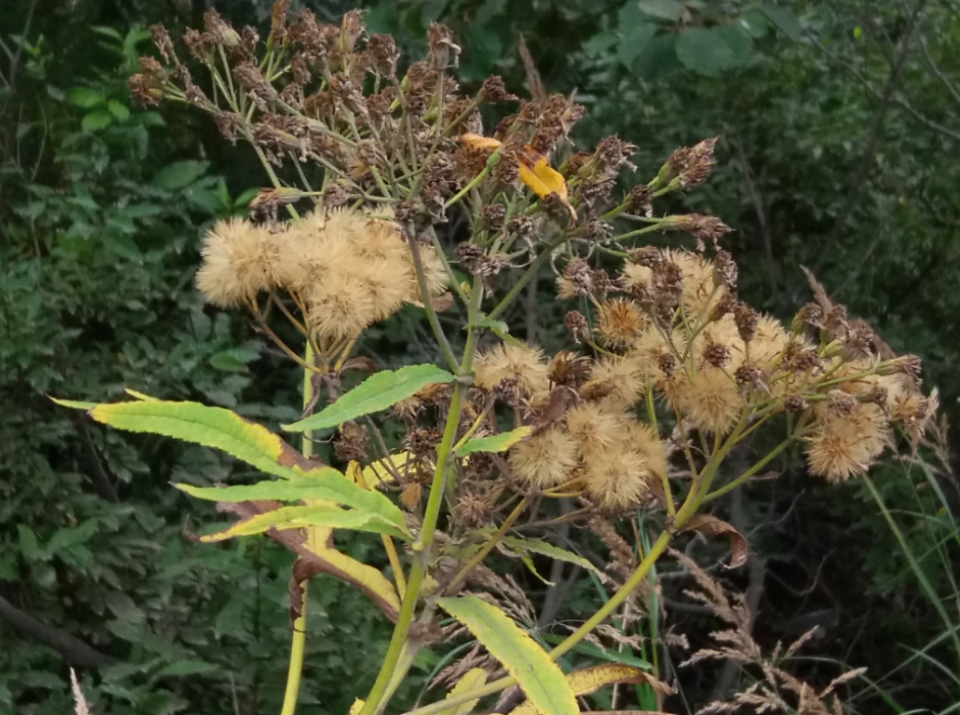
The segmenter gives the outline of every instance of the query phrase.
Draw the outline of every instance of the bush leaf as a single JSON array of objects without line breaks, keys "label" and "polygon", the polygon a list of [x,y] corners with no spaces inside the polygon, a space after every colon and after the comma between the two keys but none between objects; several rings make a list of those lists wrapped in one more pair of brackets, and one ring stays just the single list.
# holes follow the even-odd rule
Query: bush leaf
[{"label": "bush leaf", "polygon": [[438,604],[472,633],[477,639],[506,669],[515,679],[529,700],[539,711],[553,715],[578,715],[579,711],[574,693],[559,667],[541,647],[512,620],[498,608],[474,596],[439,598]]},{"label": "bush leaf", "polygon": [[404,367],[394,371],[379,372],[369,377],[353,389],[346,393],[320,412],[293,424],[283,425],[284,430],[296,432],[302,432],[333,427],[361,416],[387,409],[398,402],[411,396],[427,385],[452,382],[454,378],[452,374],[433,365],[424,364]]}]

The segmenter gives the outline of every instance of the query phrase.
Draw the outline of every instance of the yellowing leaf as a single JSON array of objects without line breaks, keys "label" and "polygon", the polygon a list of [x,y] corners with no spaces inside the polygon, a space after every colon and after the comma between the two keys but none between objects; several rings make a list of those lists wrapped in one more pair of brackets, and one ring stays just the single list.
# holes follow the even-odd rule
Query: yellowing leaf
[{"label": "yellowing leaf", "polygon": [[358,715],[362,708],[365,703],[366,702],[362,699],[357,698],[351,706],[348,712],[348,715]]},{"label": "yellowing leaf", "polygon": [[200,538],[204,542],[216,542],[239,536],[259,534],[272,529],[276,530],[297,529],[312,526],[318,526],[386,534],[409,540],[409,536],[376,513],[343,509],[331,504],[316,504],[307,506],[282,507],[237,522],[226,529]]},{"label": "yellowing leaf", "polygon": [[[482,668],[473,668],[463,675],[447,696],[448,699],[481,687],[486,683],[487,674]],[[436,712],[436,715],[469,715],[479,702],[479,698]]]},{"label": "yellowing leaf", "polygon": [[[591,694],[606,686],[618,683],[625,684],[648,684],[656,691],[663,695],[673,694],[673,688],[638,668],[622,664],[609,663],[575,671],[566,675],[566,680],[574,694],[578,697]],[[529,700],[510,711],[510,715],[537,715],[542,712]]]},{"label": "yellowing leaf", "polygon": [[308,527],[305,545],[307,550],[321,559],[323,563],[323,571],[354,585],[371,598],[392,611],[394,619],[399,611],[401,603],[394,585],[379,569],[363,563],[331,547],[333,530],[327,527]]},{"label": "yellowing leaf", "polygon": [[368,487],[373,488],[381,483],[389,483],[394,481],[393,472],[403,473],[411,454],[407,452],[393,454],[386,458],[374,462],[363,469],[362,472],[363,477]]},{"label": "yellowing leaf", "polygon": [[474,438],[467,441],[456,450],[457,457],[476,452],[503,452],[532,433],[532,426],[523,426],[511,431],[487,437]]},{"label": "yellowing leaf", "polygon": [[574,694],[558,666],[539,645],[500,609],[474,596],[438,598],[438,605],[466,627],[471,633],[506,669],[536,708],[551,715],[580,715]]}]

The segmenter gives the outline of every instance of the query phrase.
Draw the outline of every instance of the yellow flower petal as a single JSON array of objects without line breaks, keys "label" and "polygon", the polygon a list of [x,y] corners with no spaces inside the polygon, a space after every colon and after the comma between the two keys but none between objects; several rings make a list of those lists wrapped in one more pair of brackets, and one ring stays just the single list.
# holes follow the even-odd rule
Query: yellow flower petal
[{"label": "yellow flower petal", "polygon": [[566,202],[568,194],[566,182],[561,174],[549,166],[546,157],[536,152],[528,146],[524,150],[524,154],[519,156],[519,174],[521,179],[540,199],[551,193],[556,193]]},{"label": "yellow flower petal", "polygon": [[465,133],[458,138],[460,142],[469,148],[474,149],[492,151],[496,150],[501,146],[501,142],[497,139],[476,134],[470,133]]}]

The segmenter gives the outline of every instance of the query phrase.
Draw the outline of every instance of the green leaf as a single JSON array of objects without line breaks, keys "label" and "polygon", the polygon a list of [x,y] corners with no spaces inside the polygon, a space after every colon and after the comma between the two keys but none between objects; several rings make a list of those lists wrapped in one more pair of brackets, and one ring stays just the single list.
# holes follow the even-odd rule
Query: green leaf
[{"label": "green leaf", "polygon": [[217,670],[218,666],[214,664],[199,660],[184,660],[169,664],[155,673],[154,677],[158,678],[172,676],[180,676],[203,673],[208,673]]},{"label": "green leaf", "polygon": [[641,0],[638,4],[641,11],[648,15],[664,20],[675,22],[680,19],[684,9],[684,4],[676,0]]},{"label": "green leaf", "polygon": [[166,166],[155,174],[151,182],[154,186],[171,191],[183,189],[204,174],[209,169],[209,162],[203,161],[186,160],[172,163]]},{"label": "green leaf", "polygon": [[440,598],[437,603],[466,628],[506,669],[515,679],[532,704],[540,711],[552,715],[579,715],[579,710],[574,693],[559,667],[539,645],[498,608],[474,596]]},{"label": "green leaf", "polygon": [[216,542],[235,537],[259,534],[272,529],[280,530],[305,528],[315,526],[320,527],[386,534],[406,540],[412,540],[411,535],[375,513],[357,510],[346,510],[330,504],[284,507],[242,520],[222,531],[200,537],[203,542]]},{"label": "green leaf", "polygon": [[177,488],[196,498],[212,501],[234,503],[258,500],[297,501],[319,500],[333,502],[375,514],[401,530],[406,530],[403,514],[383,493],[362,488],[334,468],[326,467],[310,473],[310,477],[299,477],[285,481],[266,480],[250,485],[240,485],[224,487],[197,487],[186,484],[175,484]]},{"label": "green leaf", "polygon": [[94,519],[90,519],[75,527],[69,527],[58,529],[49,540],[45,548],[46,552],[51,556],[57,554],[62,550],[78,545],[86,543],[98,530],[98,522]]},{"label": "green leaf", "polygon": [[759,11],[753,11],[744,15],[737,21],[737,25],[755,39],[759,39],[765,36],[769,29],[769,24],[765,15]]},{"label": "green leaf", "polygon": [[126,121],[130,115],[130,110],[126,105],[118,101],[112,99],[107,101],[107,107],[111,114],[119,121]]},{"label": "green leaf", "polygon": [[654,23],[639,21],[630,23],[624,30],[623,19],[621,17],[621,36],[617,52],[617,59],[625,66],[629,68],[633,66],[634,61],[647,49],[649,43],[657,33],[657,27]]},{"label": "green leaf", "polygon": [[34,531],[29,527],[23,524],[17,524],[20,551],[26,561],[36,561],[41,555],[38,539]]},{"label": "green leaf", "polygon": [[217,369],[230,372],[243,372],[247,370],[246,365],[260,357],[258,352],[241,348],[233,348],[227,350],[221,351],[211,356],[209,360],[210,364]]},{"label": "green leaf", "polygon": [[713,30],[700,27],[695,27],[681,33],[678,37],[676,43],[676,54],[681,63],[689,69],[706,76],[718,76],[721,71],[729,67],[734,63],[735,57],[734,52],[723,38]]},{"label": "green leaf", "polygon": [[109,111],[101,109],[96,109],[86,114],[81,123],[82,128],[86,131],[91,132],[102,130],[110,125],[113,121],[113,116]]},{"label": "green leaf", "polygon": [[404,367],[394,371],[383,371],[369,377],[356,387],[343,395],[319,413],[292,424],[282,426],[288,431],[302,432],[333,427],[361,416],[387,409],[398,402],[411,396],[427,385],[449,383],[455,379],[452,374],[433,365],[424,364]]},{"label": "green leaf", "polygon": [[800,22],[796,15],[774,3],[767,3],[762,6],[762,11],[773,24],[789,38],[796,41],[802,39],[803,31]]},{"label": "green leaf", "polygon": [[140,263],[143,259],[143,255],[133,238],[127,234],[114,230],[106,230],[103,234],[104,246],[118,256]]},{"label": "green leaf", "polygon": [[[449,699],[470,691],[480,688],[486,683],[487,673],[481,668],[472,668],[459,679],[457,683],[447,695],[447,699]],[[437,715],[469,715],[474,709],[479,701],[479,699],[467,701],[467,702],[457,706],[452,706],[435,714]]]},{"label": "green leaf", "polygon": [[569,551],[541,540],[506,536],[501,539],[501,543],[508,548],[521,553],[534,553],[580,566],[585,569],[600,574],[600,570],[588,560]]},{"label": "green leaf", "polygon": [[68,102],[82,109],[92,109],[103,104],[104,100],[100,92],[87,87],[73,87],[67,91],[66,96]]},{"label": "green leaf", "polygon": [[712,29],[711,32],[719,37],[726,43],[733,53],[733,57],[729,66],[734,67],[743,65],[750,61],[753,55],[753,41],[751,37],[747,32],[740,28],[735,26],[719,26]]},{"label": "green leaf", "polygon": [[523,426],[510,431],[493,436],[470,439],[456,450],[457,457],[476,452],[503,452],[532,433],[532,426]]}]

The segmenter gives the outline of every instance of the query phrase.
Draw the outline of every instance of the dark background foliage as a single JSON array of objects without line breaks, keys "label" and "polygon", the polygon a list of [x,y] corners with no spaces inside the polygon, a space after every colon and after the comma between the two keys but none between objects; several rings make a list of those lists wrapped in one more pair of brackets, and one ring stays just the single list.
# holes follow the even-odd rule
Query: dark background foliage
[{"label": "dark background foliage", "polygon": [[[260,713],[279,709],[286,667],[288,555],[261,539],[201,548],[182,533],[219,517],[170,490],[169,481],[211,482],[245,477],[232,462],[206,451],[100,429],[52,405],[46,395],[103,401],[121,399],[125,386],[160,397],[224,405],[272,427],[296,414],[297,371],[240,316],[205,309],[192,284],[201,233],[215,219],[243,213],[260,171],[248,152],[223,141],[204,117],[169,106],[148,111],[131,105],[125,83],[140,54],[152,52],[144,27],[163,21],[173,34],[201,23],[205,1],[7,0],[0,17],[0,532],[0,713],[69,713],[67,666],[79,666],[95,713]],[[960,351],[960,163],[960,6],[953,0],[782,0],[778,3],[657,0],[384,0],[368,4],[370,30],[395,33],[406,50],[418,52],[430,21],[449,23],[463,43],[462,80],[468,86],[497,71],[518,94],[526,90],[516,45],[523,34],[549,91],[572,92],[589,110],[574,138],[583,147],[612,132],[638,145],[638,177],[650,177],[675,147],[720,134],[717,168],[708,185],[679,200],[683,210],[716,214],[736,230],[729,242],[741,265],[741,290],[754,304],[785,319],[809,297],[800,266],[810,266],[833,297],[876,326],[893,349],[923,356],[926,386],[939,388],[946,415],[955,416],[960,384],[953,371]],[[822,687],[844,665],[868,667],[877,689],[859,680],[847,688],[851,710],[868,713],[947,707],[958,697],[954,656],[942,643],[912,658],[947,629],[905,554],[921,553],[920,569],[936,595],[955,595],[956,529],[948,514],[957,494],[948,477],[894,463],[873,475],[882,500],[900,513],[906,552],[861,482],[831,487],[810,478],[794,460],[777,481],[759,482],[717,508],[750,538],[755,555],[743,573],[717,573],[755,600],[757,640],[767,646],[822,625],[795,671]],[[302,713],[342,713],[371,678],[390,631],[361,598],[322,578],[314,585]],[[509,319],[516,333],[558,348],[562,310],[550,302],[546,275]],[[597,592],[575,572],[550,589],[530,579],[535,603],[557,619],[581,618]],[[419,352],[415,316],[404,314],[378,329],[366,346],[383,365]],[[704,667],[679,676],[689,703],[703,703],[738,674]],[[668,585],[668,621],[680,632],[696,633],[714,627]],[[262,25],[270,14],[267,0],[214,3],[230,22]],[[350,2],[304,2],[323,20],[334,21]],[[441,650],[421,662],[421,679],[437,665]],[[698,546],[705,564],[721,555]],[[364,543],[346,545],[362,557]]]}]

